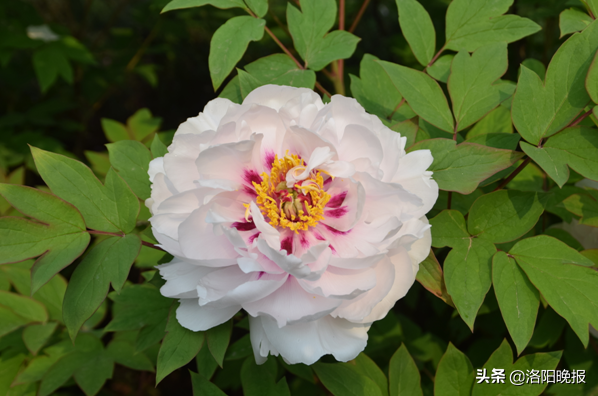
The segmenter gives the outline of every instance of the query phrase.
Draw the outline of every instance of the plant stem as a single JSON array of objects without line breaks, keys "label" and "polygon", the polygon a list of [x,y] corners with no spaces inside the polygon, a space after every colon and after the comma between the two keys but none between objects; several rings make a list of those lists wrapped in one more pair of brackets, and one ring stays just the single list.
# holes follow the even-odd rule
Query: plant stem
[{"label": "plant stem", "polygon": [[[263,26],[265,30],[268,34],[284,52],[287,55],[295,62],[299,69],[304,70],[307,68],[299,62],[286,47],[274,34],[267,26]],[[322,94],[327,95],[331,98],[331,95],[320,83],[316,81],[315,86]],[[251,10],[247,9],[246,10],[252,17],[258,18]]]},{"label": "plant stem", "polygon": [[[344,78],[344,59],[340,59],[335,63],[337,63],[335,85],[336,93],[338,94],[345,95]],[[339,30],[345,30],[345,0],[339,0]]]},{"label": "plant stem", "polygon": [[454,128],[453,137],[453,141],[457,142],[458,127],[458,123],[456,123]]},{"label": "plant stem", "polygon": [[[86,231],[90,234],[106,235],[119,237],[123,237],[126,235],[124,234],[114,233],[110,232],[91,230],[87,229],[89,230]],[[166,251],[165,250],[149,242],[143,241],[141,241],[142,245],[158,250],[162,251]]]},{"label": "plant stem", "polygon": [[452,196],[452,191],[449,191],[447,195],[447,209],[451,210]]},{"label": "plant stem", "polygon": [[443,51],[444,51],[445,47],[443,46],[435,55],[426,67],[425,69],[426,69],[433,65],[434,63]]},{"label": "plant stem", "polygon": [[564,129],[574,127],[577,125],[586,118],[592,113],[592,108],[575,120]]},{"label": "plant stem", "polygon": [[402,98],[401,100],[392,112],[387,118],[390,121],[394,115],[405,102],[405,98]]},{"label": "plant stem", "polygon": [[531,162],[531,157],[527,157],[521,165],[506,178],[494,191],[497,191],[503,188],[518,174],[526,167],[529,162]]},{"label": "plant stem", "polygon": [[364,13],[367,7],[371,0],[364,0],[364,1],[355,18],[351,26],[348,31],[352,34],[354,32]]}]

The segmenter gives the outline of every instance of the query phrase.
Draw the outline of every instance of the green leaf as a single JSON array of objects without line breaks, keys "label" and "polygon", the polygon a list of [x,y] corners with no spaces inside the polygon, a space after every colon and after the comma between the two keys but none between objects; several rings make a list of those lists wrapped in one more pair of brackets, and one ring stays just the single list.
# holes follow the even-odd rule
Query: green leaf
[{"label": "green leaf", "polygon": [[68,83],[72,85],[73,79],[73,70],[66,56],[59,45],[56,43],[50,43],[35,51],[32,58],[34,68],[40,87],[42,93],[45,93],[56,81],[59,75]]},{"label": "green leaf", "polygon": [[116,291],[120,291],[128,276],[130,268],[141,247],[141,242],[138,236],[130,234],[124,237],[110,237],[97,244],[84,258],[75,270],[67,287],[63,305],[63,315],[70,337],[74,340],[80,328],[86,320],[90,318],[106,298],[110,282]]},{"label": "green leaf", "polygon": [[92,229],[111,232],[122,231],[126,233],[132,231],[135,226],[137,215],[139,211],[139,202],[127,185],[113,170],[109,171],[103,186],[90,169],[82,163],[58,154],[51,153],[37,148],[31,147],[36,166],[42,177],[54,194],[75,206],[81,213],[87,226]]},{"label": "green leaf", "polygon": [[166,328],[167,333],[160,348],[157,361],[157,365],[156,384],[173,371],[187,364],[195,357],[202,347],[204,343],[204,332],[194,332],[181,326],[176,318],[174,307],[172,308]]},{"label": "green leaf", "polygon": [[[529,164],[507,184],[507,188],[514,190],[544,192],[545,173],[538,167],[534,164]],[[520,165],[524,161],[519,161],[516,165]]]},{"label": "green leaf", "polygon": [[262,39],[264,32],[265,20],[261,19],[257,19],[250,16],[238,16],[230,19],[216,30],[211,40],[208,62],[214,90],[217,90],[225,79],[234,68],[245,52],[250,41],[258,41]]},{"label": "green leaf", "polygon": [[570,8],[561,12],[559,18],[560,38],[568,34],[576,32],[581,31],[587,27],[594,20],[584,12],[578,9],[574,8]]},{"label": "green leaf", "polygon": [[132,138],[129,133],[125,125],[117,121],[111,119],[101,118],[101,124],[102,128],[107,139],[111,142],[117,142],[123,140],[127,140]]},{"label": "green leaf", "polygon": [[447,246],[454,247],[460,244],[464,241],[469,240],[470,236],[467,231],[463,214],[456,210],[444,210],[439,214],[430,220],[432,236],[432,246],[437,247],[442,247]]},{"label": "green leaf", "polygon": [[563,201],[563,205],[567,210],[576,215],[581,217],[579,220],[579,224],[583,224],[589,226],[598,227],[598,201],[592,196],[584,194],[574,194]]},{"label": "green leaf", "polygon": [[[118,331],[137,330],[149,325],[157,324],[163,322],[168,316],[173,300],[162,296],[157,288],[149,284],[143,284],[141,285],[131,285],[123,288],[120,294],[113,292],[109,294],[109,298],[114,301],[112,321],[106,326],[105,331]],[[152,315],[148,315],[147,312],[152,312]],[[164,328],[162,328],[162,333],[164,332]]]},{"label": "green leaf", "polygon": [[287,20],[290,33],[293,39],[295,48],[305,62],[305,66],[318,72],[334,60],[349,58],[353,53],[360,39],[347,31],[338,30],[328,33],[333,26],[336,18],[337,11],[336,0],[302,0],[301,5],[301,11],[287,2]]},{"label": "green leaf", "polygon": [[0,263],[16,262],[41,255],[32,269],[32,292],[34,293],[57,273],[77,258],[85,250],[91,237],[85,230],[85,225],[80,213],[73,206],[51,194],[28,187],[5,184],[0,184],[0,192],[12,206],[24,214],[40,222],[14,217],[7,217],[0,219]]},{"label": "green leaf", "polygon": [[468,357],[457,349],[451,342],[448,347],[440,362],[435,376],[434,387],[434,396],[467,396],[471,395],[471,391],[474,383],[474,376],[473,367]]},{"label": "green leaf", "polygon": [[544,206],[540,201],[538,194],[533,192],[509,190],[501,190],[479,197],[471,207],[468,222],[468,229],[471,234],[494,243],[506,243],[521,237],[534,226],[543,212]]},{"label": "green leaf", "polygon": [[436,47],[436,39],[434,27],[430,16],[423,6],[416,0],[396,0],[399,13],[399,21],[402,33],[409,44],[416,58],[421,65],[426,66],[428,65],[435,53]]},{"label": "green leaf", "polygon": [[471,56],[467,51],[462,50],[454,57],[448,82],[448,88],[453,105],[453,111],[457,124],[456,130],[461,130],[471,125],[479,120],[500,104],[504,99],[498,86],[492,85],[506,72],[508,64],[506,43],[500,42],[478,48]]},{"label": "green leaf", "polygon": [[209,347],[207,348],[202,347],[196,357],[196,362],[198,374],[208,380],[210,380],[214,373],[218,367],[218,363],[213,357],[209,349]]},{"label": "green leaf", "polygon": [[149,163],[152,158],[149,150],[141,143],[137,141],[127,140],[105,145],[108,149],[110,161],[112,165],[121,177],[125,180],[131,189],[140,199],[144,200],[150,197],[151,193],[149,176],[148,175]]},{"label": "green leaf", "polygon": [[429,75],[435,79],[442,82],[447,83],[451,72],[451,67],[455,54],[447,54],[440,57],[430,66],[426,70]]},{"label": "green leaf", "polygon": [[89,358],[82,367],[76,370],[73,375],[75,381],[87,396],[92,396],[98,393],[108,379],[112,378],[114,365],[113,360],[106,354],[102,351],[101,353],[94,354],[95,356]]},{"label": "green leaf", "polygon": [[569,246],[579,251],[583,254],[583,247],[581,243],[576,239],[568,232],[562,229],[558,228],[550,228],[545,230],[544,234],[551,236],[565,243]]},{"label": "green leaf", "polygon": [[161,140],[157,133],[153,139],[150,148],[153,159],[154,158],[162,157],[169,152],[167,148]]},{"label": "green leaf", "polygon": [[523,151],[530,157],[561,187],[566,183],[569,178],[569,170],[568,166],[585,177],[598,181],[598,136],[595,129],[577,126],[579,127],[567,128],[562,132],[550,138],[542,148],[538,148],[523,142],[520,145]]},{"label": "green leaf", "polygon": [[31,322],[46,322],[48,319],[48,314],[44,305],[30,297],[22,296],[18,294],[6,291],[0,291],[0,305],[12,310]]},{"label": "green leaf", "polygon": [[[529,69],[533,71],[539,76],[541,80],[545,79],[546,72],[546,68],[542,62],[533,58],[526,58],[522,63],[522,65]],[[518,78],[521,72],[521,67],[518,71]]]},{"label": "green leaf", "polygon": [[573,35],[559,48],[553,57],[548,68],[544,85],[536,73],[522,66],[515,95],[513,99],[512,114],[514,125],[525,140],[534,145],[538,145],[540,139],[550,136],[566,127],[587,105],[590,100],[585,88],[585,79],[595,53],[598,48],[598,23],[594,22],[581,33]]},{"label": "green leaf", "polygon": [[153,365],[150,359],[143,353],[137,353],[134,347],[131,343],[126,341],[112,340],[107,348],[108,355],[117,363],[135,370],[150,371],[154,371]]},{"label": "green leaf", "polygon": [[534,285],[554,310],[567,320],[582,342],[586,347],[589,339],[588,326],[589,322],[598,328],[598,288],[595,287],[598,281],[598,272],[586,267],[593,266],[593,262],[565,244],[551,237],[541,235],[520,241],[509,251]]},{"label": "green leaf", "polygon": [[449,305],[454,306],[452,299],[447,291],[442,269],[432,250],[426,259],[420,263],[418,273],[417,271],[416,280],[426,289]]},{"label": "green leaf", "polygon": [[166,327],[168,316],[168,310],[163,308],[157,316],[162,319],[161,320],[148,324],[141,328],[137,337],[135,347],[136,351],[139,352],[143,351],[159,342],[163,339],[165,335]]},{"label": "green leaf", "polygon": [[381,396],[382,392],[373,380],[364,375],[359,374],[354,370],[342,364],[318,363],[311,366],[324,386],[335,396],[353,396],[364,395]]},{"label": "green leaf", "polygon": [[212,355],[220,367],[222,367],[225,354],[229,344],[232,331],[232,319],[222,324],[212,328],[206,331],[206,339],[207,345]]},{"label": "green leaf", "polygon": [[16,313],[11,309],[0,305],[0,317],[3,319],[0,322],[0,337],[1,337],[31,322],[30,320]]},{"label": "green leaf", "polygon": [[[598,103],[598,52],[597,52],[591,64],[586,78],[585,85],[588,93],[590,97],[594,103]],[[594,109],[594,113],[596,112]]]},{"label": "green leaf", "polygon": [[458,145],[451,139],[438,138],[419,142],[409,148],[410,152],[416,150],[427,149],[431,150],[434,160],[429,170],[434,172],[434,179],[438,184],[441,190],[454,191],[464,194],[469,194],[477,188],[480,182],[500,171],[507,168],[521,158],[523,154],[509,150],[498,149],[477,144],[465,142]]},{"label": "green leaf", "polygon": [[445,96],[441,88],[436,81],[426,74],[422,72],[399,65],[383,61],[377,62],[382,66],[390,78],[391,82],[405,99],[415,113],[429,123],[445,131],[452,133],[454,129],[454,121]]},{"label": "green leaf", "polygon": [[96,360],[104,357],[104,353],[103,346],[100,340],[91,334],[87,333],[83,333],[77,339],[73,348],[70,341],[66,341],[65,345],[60,345],[56,353],[60,356],[44,374],[39,387],[39,396],[47,396],[51,394],[66,382],[71,376],[75,375],[77,382],[84,391],[89,395],[97,393],[107,378],[111,377],[112,373],[112,360],[109,361],[110,367],[109,374],[106,369],[108,365],[104,362]]},{"label": "green leaf", "polygon": [[268,9],[268,0],[245,0],[246,3],[249,7],[257,16],[261,18],[267,13]]},{"label": "green leaf", "polygon": [[354,360],[345,363],[346,366],[352,369],[356,372],[369,378],[375,382],[381,392],[382,396],[389,396],[388,387],[388,381],[384,373],[378,366],[375,362],[364,353],[360,353]]},{"label": "green leaf", "polygon": [[392,83],[389,76],[378,62],[378,58],[369,54],[365,54],[360,63],[360,78],[350,74],[351,82],[351,91],[353,95],[358,101],[368,112],[376,115],[382,119],[391,120],[401,122],[416,116],[407,104],[400,105],[403,98],[397,89]]},{"label": "green leaf", "polygon": [[538,291],[531,283],[523,271],[516,265],[515,261],[504,252],[500,251],[493,257],[493,268],[492,272],[494,291],[505,323],[517,348],[518,354],[521,354],[529,342],[533,334],[540,301]]},{"label": "green leaf", "polygon": [[471,137],[468,136],[467,142],[480,144],[485,146],[503,149],[515,150],[520,140],[520,136],[518,134],[510,133],[486,133]]},{"label": "green leaf", "polygon": [[449,6],[446,16],[446,41],[445,48],[457,51],[464,50],[471,52],[482,46],[498,42],[513,42],[538,31],[542,28],[531,20],[514,15],[503,15],[512,4],[513,0],[480,1],[476,0],[453,0]]},{"label": "green leaf", "polygon": [[560,338],[562,332],[566,324],[566,321],[549,307],[546,308],[543,314],[539,319],[534,331],[532,338],[529,343],[529,346],[539,349],[548,347],[551,348]]},{"label": "green leaf", "polygon": [[246,72],[238,69],[239,82],[242,96],[245,97],[256,88],[268,84],[283,85],[313,89],[316,81],[316,74],[311,70],[301,70],[287,54],[273,54],[259,59],[245,66]]},{"label": "green leaf", "polygon": [[37,353],[46,343],[54,332],[57,326],[57,322],[50,322],[42,324],[36,324],[30,325],[25,328],[23,332],[23,340],[27,348],[33,355],[37,355]]},{"label": "green leaf", "polygon": [[538,396],[543,392],[547,385],[545,382],[536,384],[526,383],[519,386],[514,386],[509,379],[512,372],[518,370],[527,373],[531,370],[554,370],[557,366],[561,358],[562,352],[558,351],[545,353],[539,353],[526,355],[519,358],[513,365],[513,354],[511,348],[505,339],[500,346],[492,355],[484,365],[487,372],[486,376],[491,376],[492,370],[497,368],[504,369],[505,379],[504,383],[491,383],[490,379],[488,382],[475,383],[473,389],[472,396]]},{"label": "green leaf", "polygon": [[460,315],[472,331],[476,315],[491,285],[491,277],[492,257],[496,252],[495,246],[488,241],[478,238],[468,238],[456,243],[444,261],[444,274],[447,290],[453,301]]},{"label": "green leaf", "polygon": [[133,139],[139,141],[143,141],[147,137],[158,130],[162,121],[160,117],[153,117],[150,111],[146,108],[142,108],[137,111],[127,119],[127,127]]},{"label": "green leaf", "polygon": [[[394,353],[394,354],[390,360],[389,371],[389,386],[390,396],[400,396],[404,395],[421,396],[423,395],[420,382],[421,380],[419,370],[416,365],[404,344]],[[357,393],[361,395],[365,393]]]},{"label": "green leaf", "polygon": [[5,352],[0,358],[0,394],[5,395],[9,395],[11,384],[19,372],[20,368],[26,357],[26,355],[22,353],[9,353],[11,354]]},{"label": "green leaf", "polygon": [[229,82],[223,89],[220,94],[219,97],[228,99],[235,103],[240,104],[243,102],[243,98],[240,87],[239,76],[237,75],[232,78]]},{"label": "green leaf", "polygon": [[242,0],[172,0],[162,9],[161,14],[172,10],[190,8],[198,7],[209,4],[219,8],[225,9],[234,7],[247,8]]},{"label": "green leaf", "polygon": [[104,153],[100,153],[93,151],[85,150],[84,154],[87,159],[90,164],[91,162],[91,167],[95,174],[103,178],[104,178],[111,166],[108,155]]},{"label": "green leaf", "polygon": [[215,385],[201,375],[190,371],[193,391],[193,396],[226,396],[226,394]]},{"label": "green leaf", "polygon": [[279,394],[276,391],[277,364],[275,358],[269,358],[263,365],[257,365],[253,356],[249,356],[243,363],[240,373],[244,396],[275,396]]}]

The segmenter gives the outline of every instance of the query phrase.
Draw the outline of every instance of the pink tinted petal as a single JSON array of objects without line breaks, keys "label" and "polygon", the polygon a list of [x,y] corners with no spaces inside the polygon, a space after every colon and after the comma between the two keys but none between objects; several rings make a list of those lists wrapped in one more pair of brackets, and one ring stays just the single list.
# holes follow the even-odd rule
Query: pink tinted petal
[{"label": "pink tinted petal", "polygon": [[[279,328],[274,320],[264,317],[257,321],[250,319],[250,332],[261,324],[265,335],[261,334],[261,343],[253,342],[254,350],[259,350],[259,356],[263,357],[269,352],[275,355],[279,353],[288,364],[296,364],[300,363],[311,365],[324,355],[331,354],[339,361],[345,362],[353,359],[365,348],[368,336],[369,325],[351,323],[343,319],[338,319],[327,316],[314,321],[294,324]],[[263,338],[268,339],[265,343]]]},{"label": "pink tinted petal", "polygon": [[175,259],[169,263],[156,266],[159,271],[161,276],[167,282],[161,287],[160,291],[163,296],[173,298],[198,298],[197,290],[197,286],[201,278],[215,269],[212,268],[199,266],[182,261],[178,259]]},{"label": "pink tinted petal", "polygon": [[438,185],[432,178],[432,172],[427,171],[433,160],[432,156],[429,150],[419,150],[409,153],[401,158],[398,169],[392,180],[393,183],[398,183],[411,193],[416,195],[423,203],[421,207],[417,210],[412,212],[413,217],[419,218],[429,212],[432,208],[438,197]]},{"label": "pink tinted petal", "polygon": [[332,299],[309,293],[304,290],[293,276],[289,276],[282,287],[263,299],[242,304],[243,308],[252,316],[267,315],[275,319],[279,327],[298,322],[309,322],[327,315],[340,305],[341,300]]},{"label": "pink tinted petal", "polygon": [[323,107],[321,99],[313,90],[302,88],[294,88],[286,86],[270,85],[266,85],[257,90],[252,91],[243,101],[243,105],[250,104],[256,104],[268,107],[278,111],[284,107],[286,114],[300,116],[300,111],[294,110],[298,104],[305,105],[313,104],[319,107]]},{"label": "pink tinted petal", "polygon": [[371,314],[373,309],[384,299],[392,288],[395,281],[395,268],[389,259],[386,257],[375,266],[376,279],[376,283],[375,287],[351,300],[344,301],[331,315],[334,317],[344,318],[350,321],[358,323],[369,323],[366,319]]},{"label": "pink tinted petal", "polygon": [[264,254],[269,259],[276,263],[284,271],[298,278],[303,278],[313,280],[319,278],[326,269],[332,253],[327,243],[321,243],[313,246],[304,254],[299,258],[292,254],[288,255],[284,250],[273,249],[260,238],[257,245],[260,252]]},{"label": "pink tinted petal", "polygon": [[413,269],[413,265],[410,257],[404,249],[399,249],[390,259],[394,267],[395,273],[394,282],[390,290],[378,304],[372,309],[371,313],[362,320],[362,323],[367,323],[382,319],[400,298],[404,297],[413,284],[415,280],[416,273]]},{"label": "pink tinted petal", "polygon": [[164,157],[164,168],[167,176],[177,190],[182,191],[190,190],[195,188],[194,180],[199,179],[199,174],[194,163],[200,152],[200,146],[208,142],[211,137],[209,133],[200,135],[187,134],[175,136],[167,154]]},{"label": "pink tinted petal", "polygon": [[287,274],[280,274],[276,275],[270,274],[254,274],[253,280],[241,284],[227,293],[221,298],[213,302],[209,302],[210,306],[217,307],[221,306],[226,307],[232,305],[241,305],[265,298],[281,287],[285,282],[288,276]]},{"label": "pink tinted petal", "polygon": [[[362,172],[370,171],[370,166],[376,170],[383,157],[383,148],[377,136],[367,128],[363,126],[354,124],[346,126],[343,136],[338,145],[338,151],[339,157],[344,161],[352,162],[356,167],[355,171]],[[360,159],[366,159],[369,161],[356,161]],[[370,164],[366,169],[365,164]]]},{"label": "pink tinted petal", "polygon": [[253,279],[253,275],[244,273],[238,266],[230,266],[228,267],[220,268],[213,271],[201,278],[197,286],[197,290],[199,297],[199,304],[202,305],[221,299],[229,292],[244,283]]},{"label": "pink tinted petal", "polygon": [[361,184],[350,179],[335,178],[327,189],[327,193],[331,195],[331,199],[326,206],[322,222],[331,227],[339,231],[347,231],[354,227],[355,224],[361,216],[366,197],[365,192]]},{"label": "pink tinted petal", "polygon": [[252,201],[250,205],[250,209],[252,217],[257,229],[260,233],[259,238],[258,236],[259,241],[264,241],[270,249],[274,249],[277,250],[280,246],[280,235],[279,231],[269,224],[265,220],[260,210],[257,206],[255,202]]},{"label": "pink tinted petal", "polygon": [[225,235],[217,235],[214,231],[214,225],[210,224],[205,221],[210,206],[204,206],[194,211],[179,227],[179,238],[181,249],[185,256],[194,259],[198,259],[202,260],[220,258],[236,258],[237,255],[228,239]]},{"label": "pink tinted petal", "polygon": [[193,331],[204,331],[223,323],[227,321],[235,315],[239,310],[241,306],[232,306],[224,308],[215,308],[208,306],[200,306],[198,303],[198,299],[182,299],[178,308],[176,311],[176,317],[179,323],[184,327]]},{"label": "pink tinted petal", "polygon": [[187,121],[180,125],[176,132],[177,137],[184,134],[193,134],[198,135],[210,130],[216,131],[220,122],[227,112],[233,111],[240,106],[224,98],[216,98],[208,103],[200,114],[196,117],[187,119]]},{"label": "pink tinted petal", "polygon": [[255,142],[254,140],[246,140],[244,141],[213,146],[200,153],[195,162],[197,169],[199,182],[206,186],[205,182],[213,183],[217,181],[223,185],[230,185],[230,189],[238,189],[243,183],[247,184],[248,180],[244,176],[249,172],[251,172],[252,154]]},{"label": "pink tinted petal", "polygon": [[340,298],[349,300],[354,298],[358,295],[373,288],[376,283],[375,269],[370,268],[359,270],[349,270],[336,267],[329,267],[325,273],[317,280],[313,281],[303,280],[298,280],[306,291],[326,297]]}]

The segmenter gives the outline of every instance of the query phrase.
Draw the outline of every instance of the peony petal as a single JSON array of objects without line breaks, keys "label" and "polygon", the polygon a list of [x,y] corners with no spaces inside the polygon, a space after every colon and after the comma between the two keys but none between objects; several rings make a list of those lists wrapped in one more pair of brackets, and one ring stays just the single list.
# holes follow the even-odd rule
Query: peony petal
[{"label": "peony petal", "polygon": [[161,276],[167,282],[161,287],[160,291],[163,296],[173,298],[198,298],[197,289],[200,279],[214,270],[213,268],[199,266],[177,259],[175,259],[169,263],[156,266],[159,271]]},{"label": "peony petal", "polygon": [[[294,324],[279,328],[275,320],[265,317],[255,319],[250,316],[250,334],[256,329],[258,334],[252,341],[253,349],[260,352],[256,354],[260,357],[266,357],[269,352],[274,355],[280,353],[285,361],[289,364],[296,364],[300,363],[311,365],[324,355],[331,354],[339,361],[345,362],[353,359],[365,348],[368,336],[369,325],[355,324],[345,320],[328,317],[324,317],[312,322]],[[258,363],[262,360],[256,357]],[[264,332],[259,329],[260,325]]]},{"label": "peony petal", "polygon": [[187,257],[194,259],[205,260],[221,258],[235,258],[238,256],[233,247],[225,235],[216,235],[214,231],[214,225],[210,224],[205,221],[210,206],[204,205],[190,214],[188,218],[179,225],[179,240],[182,252]]},{"label": "peony petal", "polygon": [[201,145],[208,142],[213,134],[207,133],[200,135],[186,134],[175,136],[172,143],[169,147],[169,152],[164,157],[164,168],[167,176],[177,190],[181,192],[195,188],[194,181],[200,178],[196,168],[195,162],[200,152]]},{"label": "peony petal", "polygon": [[266,297],[256,301],[242,303],[242,307],[252,316],[267,315],[275,319],[279,327],[298,322],[310,322],[327,315],[340,305],[342,300],[327,298],[314,294],[305,291],[293,276],[289,276],[283,285],[274,292]]},{"label": "peony petal", "polygon": [[388,294],[395,282],[395,270],[394,266],[386,256],[385,259],[379,262],[375,267],[376,275],[376,283],[375,287],[351,300],[344,301],[336,310],[331,313],[331,317],[336,317],[343,318],[356,323],[366,323],[374,321],[366,320],[373,310]]},{"label": "peony petal", "polygon": [[376,278],[375,269],[369,268],[358,270],[351,270],[335,267],[331,267],[317,280],[313,281],[303,280],[299,280],[302,287],[307,291],[311,293],[321,295],[325,297],[330,297],[351,300],[360,294],[373,288],[376,284]]},{"label": "peony petal", "polygon": [[209,306],[199,306],[197,299],[181,299],[180,304],[176,312],[176,317],[181,326],[193,331],[204,331],[223,323],[227,321],[235,315],[239,310],[241,306],[232,306],[225,308],[213,308]]},{"label": "peony petal", "polygon": [[439,191],[437,183],[431,178],[433,173],[427,170],[433,161],[430,150],[416,150],[402,157],[399,163],[399,167],[392,180],[393,183],[398,183],[408,191],[416,196],[422,201],[423,205],[417,210],[412,212],[413,217],[419,218],[429,212],[437,200]]},{"label": "peony petal", "polygon": [[165,174],[164,166],[163,157],[158,157],[149,162],[149,166],[148,173],[150,181],[151,182],[153,183],[155,178],[156,174],[161,173]]}]

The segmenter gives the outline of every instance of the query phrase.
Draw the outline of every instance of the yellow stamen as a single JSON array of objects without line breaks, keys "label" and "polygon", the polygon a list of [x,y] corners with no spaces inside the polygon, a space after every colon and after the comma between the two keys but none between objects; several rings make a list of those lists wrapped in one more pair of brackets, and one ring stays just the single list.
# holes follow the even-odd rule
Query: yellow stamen
[{"label": "yellow stamen", "polygon": [[[261,173],[262,183],[253,182],[257,195],[256,202],[262,213],[271,225],[290,229],[298,233],[301,230],[306,230],[317,225],[319,221],[324,219],[324,208],[332,196],[323,190],[324,180],[321,171],[312,171],[302,186],[296,185],[304,197],[308,195],[311,199],[311,205],[306,201],[302,202],[297,198],[297,191],[285,184],[287,172],[293,168],[300,166],[305,169],[304,161],[296,155],[287,154],[282,158],[275,156],[270,174]],[[282,200],[281,191],[286,189],[293,200],[284,202]],[[245,204],[247,208],[246,219],[249,212],[249,205]],[[284,204],[291,205],[286,207],[286,214]]]}]

